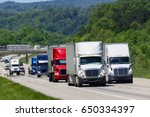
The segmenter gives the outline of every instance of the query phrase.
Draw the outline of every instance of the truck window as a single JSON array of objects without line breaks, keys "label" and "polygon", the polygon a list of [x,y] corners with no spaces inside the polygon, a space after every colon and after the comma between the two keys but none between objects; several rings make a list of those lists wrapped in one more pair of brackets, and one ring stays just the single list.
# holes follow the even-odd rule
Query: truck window
[{"label": "truck window", "polygon": [[56,64],[54,65],[66,65],[66,60],[56,60]]},{"label": "truck window", "polygon": [[129,57],[111,57],[109,58],[110,64],[129,64]]},{"label": "truck window", "polygon": [[14,64],[11,66],[16,67],[20,66],[18,65],[20,64]]},{"label": "truck window", "polygon": [[80,60],[80,65],[89,64],[97,63],[100,64],[102,63],[102,61],[101,57],[81,57]]}]

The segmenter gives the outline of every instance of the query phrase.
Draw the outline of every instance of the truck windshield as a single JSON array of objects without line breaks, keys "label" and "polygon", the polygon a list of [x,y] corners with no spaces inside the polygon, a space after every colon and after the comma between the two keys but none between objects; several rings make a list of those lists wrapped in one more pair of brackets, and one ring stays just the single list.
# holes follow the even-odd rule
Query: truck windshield
[{"label": "truck windshield", "polygon": [[18,65],[20,64],[14,64],[11,66],[16,67],[20,66]]},{"label": "truck windshield", "polygon": [[109,58],[110,64],[129,64],[129,57],[111,57]]},{"label": "truck windshield", "polygon": [[47,66],[49,64],[47,63],[38,63],[38,66]]},{"label": "truck windshield", "polygon": [[98,63],[96,64],[101,64],[102,62],[102,61],[101,57],[81,57],[80,60],[80,65],[89,64]]},{"label": "truck windshield", "polygon": [[56,65],[66,65],[66,60],[56,60]]}]

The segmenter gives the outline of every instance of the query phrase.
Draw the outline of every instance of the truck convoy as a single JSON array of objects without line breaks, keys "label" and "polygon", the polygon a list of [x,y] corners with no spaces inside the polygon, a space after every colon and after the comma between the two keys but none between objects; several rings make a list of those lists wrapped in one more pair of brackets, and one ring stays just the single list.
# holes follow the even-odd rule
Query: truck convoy
[{"label": "truck convoy", "polygon": [[36,67],[37,62],[37,58],[36,57],[32,57],[31,60],[30,67],[28,69],[28,73],[32,75],[35,75],[37,72],[37,65]]},{"label": "truck convoy", "polygon": [[66,53],[67,53],[66,57],[67,65],[68,83],[69,87],[70,85],[74,85],[80,87],[83,85],[81,84],[87,84],[94,85],[92,84],[104,85],[106,84],[105,73],[103,69],[102,52],[103,47],[103,43],[101,42],[78,42],[80,43],[68,44],[66,46]]},{"label": "truck convoy", "polygon": [[48,72],[48,55],[46,54],[38,54],[36,58],[37,58],[37,77],[39,77],[43,74],[47,74]]},{"label": "truck convoy", "polygon": [[48,67],[49,81],[58,82],[58,80],[66,80],[67,82],[66,67],[66,48],[62,47],[48,47],[47,51],[48,57]]},{"label": "truck convoy", "polygon": [[104,47],[104,57],[103,55],[104,59],[105,66],[104,69],[105,67],[106,78],[107,82],[111,83],[112,81],[121,82],[127,82],[132,83],[133,81],[132,68],[132,64],[130,62],[130,57],[129,48],[127,43],[115,43],[117,44],[113,43],[115,44],[105,44]]},{"label": "truck convoy", "polygon": [[11,76],[14,72],[15,73],[18,75],[20,74],[20,66],[19,59],[10,59],[9,65],[10,65],[9,69],[9,73]]}]

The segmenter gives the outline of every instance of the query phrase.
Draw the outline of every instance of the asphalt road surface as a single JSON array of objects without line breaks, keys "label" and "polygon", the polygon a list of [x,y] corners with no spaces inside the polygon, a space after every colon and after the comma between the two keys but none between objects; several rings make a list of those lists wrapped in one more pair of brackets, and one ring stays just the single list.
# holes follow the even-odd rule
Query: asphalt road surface
[{"label": "asphalt road surface", "polygon": [[24,65],[26,69],[26,73],[25,76],[20,75],[18,76],[15,75],[11,77],[8,75],[8,71],[4,69],[4,63],[1,62],[0,65],[0,75],[5,77],[13,81],[23,85],[31,88],[44,94],[55,97],[65,100],[149,100],[150,98],[150,79],[134,78],[134,83],[132,84],[128,83],[124,84],[108,84],[105,86],[94,86],[84,85],[84,86],[79,88],[77,87],[72,86],[68,86],[66,82],[64,81],[60,81],[57,83],[53,83],[48,81],[48,77],[46,76],[40,77],[42,78],[37,78],[37,77],[32,75],[28,75],[27,70],[28,65]]}]

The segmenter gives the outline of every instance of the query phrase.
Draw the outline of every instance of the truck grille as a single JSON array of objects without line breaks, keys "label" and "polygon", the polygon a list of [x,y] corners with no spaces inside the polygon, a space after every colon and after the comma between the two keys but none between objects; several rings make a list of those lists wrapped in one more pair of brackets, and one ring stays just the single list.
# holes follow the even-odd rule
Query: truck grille
[{"label": "truck grille", "polygon": [[123,76],[128,74],[128,68],[120,68],[118,69],[114,69],[114,75],[117,76]]},{"label": "truck grille", "polygon": [[14,71],[18,71],[18,68],[14,68]]},{"label": "truck grille", "polygon": [[85,72],[87,77],[95,77],[99,75],[99,70],[98,69],[96,70],[86,70]]},{"label": "truck grille", "polygon": [[65,69],[61,69],[60,72],[61,75],[66,75],[66,70]]}]

